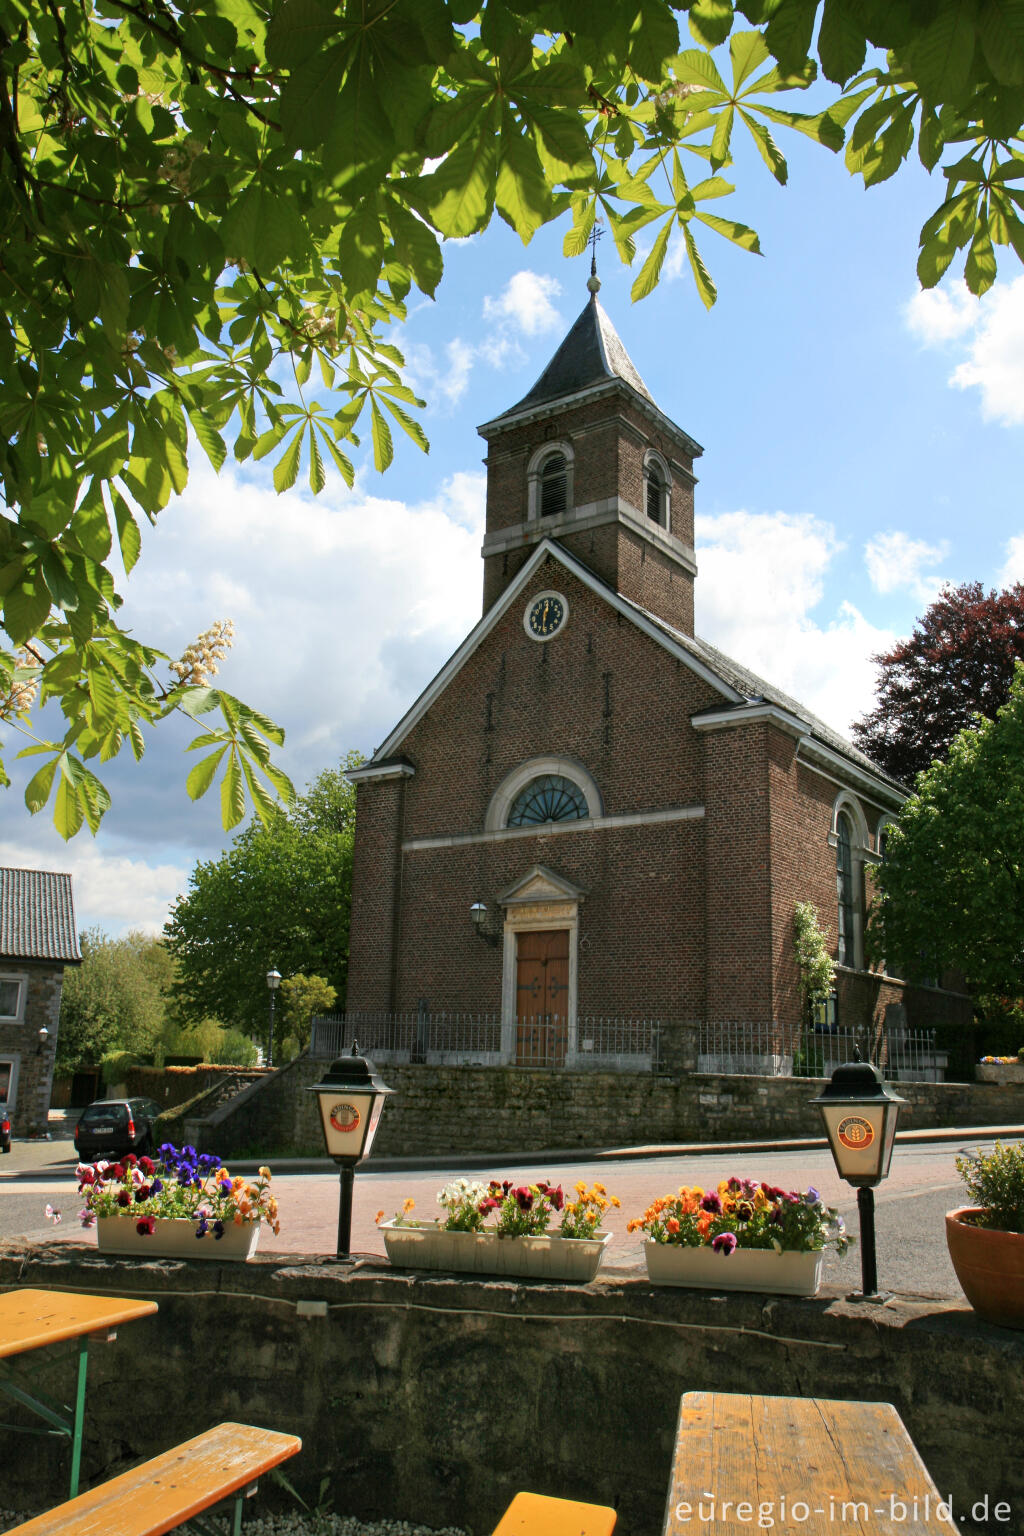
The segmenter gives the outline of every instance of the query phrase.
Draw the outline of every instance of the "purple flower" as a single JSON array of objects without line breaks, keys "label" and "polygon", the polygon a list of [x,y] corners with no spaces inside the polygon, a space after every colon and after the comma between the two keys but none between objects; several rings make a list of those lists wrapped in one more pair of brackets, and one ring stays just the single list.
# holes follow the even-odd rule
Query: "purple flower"
[{"label": "purple flower", "polygon": [[161,1192],[164,1186],[162,1181],[157,1176],[151,1181],[150,1190],[151,1195],[155,1195]]},{"label": "purple flower", "polygon": [[813,1206],[819,1203],[821,1198],[819,1191],[811,1185],[807,1190],[804,1197],[805,1201],[808,1205]]},{"label": "purple flower", "polygon": [[209,1229],[209,1224],[205,1213],[200,1213],[199,1219],[195,1235],[197,1239],[204,1237]]},{"label": "purple flower", "polygon": [[727,1232],[718,1234],[712,1241],[711,1246],[713,1251],[722,1253],[727,1256],[732,1254],[737,1246],[737,1238],[732,1232]]},{"label": "purple flower", "polygon": [[721,1214],[723,1209],[722,1202],[718,1194],[714,1192],[708,1192],[703,1197],[700,1203],[700,1207],[703,1211],[715,1214]]},{"label": "purple flower", "polygon": [[223,1221],[217,1219],[213,1225],[214,1236],[216,1240],[220,1240],[224,1235],[225,1229]]}]

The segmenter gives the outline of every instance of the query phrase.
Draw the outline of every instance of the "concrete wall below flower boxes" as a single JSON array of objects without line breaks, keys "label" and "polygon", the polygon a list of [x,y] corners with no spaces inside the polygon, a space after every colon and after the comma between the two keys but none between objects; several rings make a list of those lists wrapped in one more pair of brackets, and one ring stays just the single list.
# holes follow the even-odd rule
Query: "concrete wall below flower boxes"
[{"label": "concrete wall below flower boxes", "polygon": [[[83,1471],[89,1485],[228,1419],[298,1434],[304,1449],[287,1467],[288,1477],[311,1506],[325,1477],[329,1503],[338,1513],[491,1531],[511,1497],[521,1488],[615,1505],[622,1536],[660,1536],[680,1397],[691,1389],[893,1402],[963,1533],[1020,1531],[1024,1522],[1024,1463],[1012,1427],[1024,1421],[1024,1335],[983,1325],[965,1305],[901,1297],[885,1306],[850,1305],[833,1292],[808,1300],[652,1288],[643,1275],[619,1275],[584,1288],[395,1272],[382,1261],[349,1271],[321,1257],[267,1255],[236,1265],[99,1258],[94,1247],[57,1243],[33,1250],[0,1243],[0,1289],[23,1286],[153,1297],[158,1314],[119,1328],[115,1343],[91,1348]],[[67,1493],[67,1454],[50,1440],[18,1436],[17,1455],[0,1456],[0,1508],[47,1508]],[[72,1364],[52,1365],[41,1351],[42,1387],[59,1396],[67,1390]],[[1011,1505],[1010,1521],[975,1522],[969,1512],[983,1496]],[[296,1506],[269,1478],[261,1485],[259,1501]],[[789,1504],[808,1492],[795,1466]],[[877,1504],[901,1492],[879,1483]]]},{"label": "concrete wall below flower boxes", "polygon": [[[379,1064],[382,1077],[396,1091],[381,1120],[374,1151],[380,1157],[457,1153],[542,1152],[663,1142],[744,1140],[820,1136],[820,1117],[808,1103],[823,1088],[823,1080],[691,1073],[674,1076],[489,1067],[485,1068]],[[328,1064],[301,1057],[249,1094],[234,1110],[226,1104],[204,1124],[186,1120],[185,1139],[223,1156],[322,1153],[323,1145],[315,1096],[303,1090],[320,1078]],[[909,1104],[901,1120],[902,1129],[1024,1124],[1024,1086],[900,1083],[895,1086]]]}]

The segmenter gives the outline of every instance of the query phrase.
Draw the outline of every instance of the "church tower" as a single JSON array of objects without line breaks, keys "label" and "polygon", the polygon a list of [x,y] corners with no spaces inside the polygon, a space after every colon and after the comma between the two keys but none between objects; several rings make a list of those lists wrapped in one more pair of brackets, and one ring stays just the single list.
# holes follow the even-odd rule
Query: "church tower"
[{"label": "church tower", "polygon": [[703,449],[657,407],[598,299],[599,282],[592,262],[589,301],[534,386],[516,405],[477,429],[488,443],[483,607],[486,614],[543,538],[555,539],[615,591],[690,636],[694,633],[693,584],[697,569],[694,554],[693,463]]}]

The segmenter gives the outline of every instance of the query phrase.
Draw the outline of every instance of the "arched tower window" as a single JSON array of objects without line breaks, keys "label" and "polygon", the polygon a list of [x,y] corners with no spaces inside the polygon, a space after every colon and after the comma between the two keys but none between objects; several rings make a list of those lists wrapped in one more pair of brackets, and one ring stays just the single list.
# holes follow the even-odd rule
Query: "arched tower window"
[{"label": "arched tower window", "polygon": [[646,476],[646,510],[648,517],[659,524],[663,524],[664,484],[659,466],[652,462],[647,465]]},{"label": "arched tower window", "polygon": [[836,877],[838,924],[838,964],[854,967],[856,961],[854,918],[854,880],[851,826],[849,816],[841,811],[836,818]]},{"label": "arched tower window", "polygon": [[586,797],[581,789],[571,780],[561,775],[547,774],[533,779],[521,790],[511,805],[508,816],[508,826],[520,826],[553,822],[586,819],[589,814]]},{"label": "arched tower window", "polygon": [[567,469],[567,462],[564,454],[556,451],[548,456],[543,462],[540,479],[540,512],[542,517],[562,515],[566,510],[568,502]]},{"label": "arched tower window", "polygon": [[648,449],[645,454],[643,463],[644,485],[644,509],[649,519],[661,527],[668,530],[670,522],[671,479],[667,464],[661,456],[653,449]]}]

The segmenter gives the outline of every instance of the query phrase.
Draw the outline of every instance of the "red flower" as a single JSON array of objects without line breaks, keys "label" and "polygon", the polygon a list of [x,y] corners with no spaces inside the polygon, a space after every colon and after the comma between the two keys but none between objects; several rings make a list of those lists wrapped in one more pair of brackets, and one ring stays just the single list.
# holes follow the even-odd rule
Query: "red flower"
[{"label": "red flower", "polygon": [[142,1170],[147,1176],[151,1177],[155,1171],[155,1164],[148,1156],[144,1156],[139,1159],[139,1165]]},{"label": "red flower", "polygon": [[92,1185],[95,1181],[95,1171],[91,1168],[85,1168],[79,1176],[79,1189],[86,1185]]},{"label": "red flower", "polygon": [[155,1218],[151,1216],[144,1216],[137,1221],[136,1225],[136,1229],[139,1235],[152,1235],[155,1230]]},{"label": "red flower", "polygon": [[564,1206],[564,1195],[561,1186],[552,1189],[549,1185],[548,1190],[553,1208],[556,1212],[560,1212]]},{"label": "red flower", "polygon": [[121,1180],[124,1177],[125,1169],[120,1163],[114,1165],[106,1170],[106,1177],[108,1181],[116,1182]]},{"label": "red flower", "polygon": [[134,1153],[129,1153],[124,1155],[122,1161],[125,1167],[130,1167],[135,1165],[138,1160]]},{"label": "red flower", "polygon": [[530,1211],[534,1202],[532,1193],[528,1187],[524,1186],[514,1190],[514,1197],[521,1211],[526,1212]]},{"label": "red flower", "polygon": [[132,1194],[127,1190],[122,1189],[117,1195],[117,1202],[120,1207],[127,1207],[131,1204]]}]

